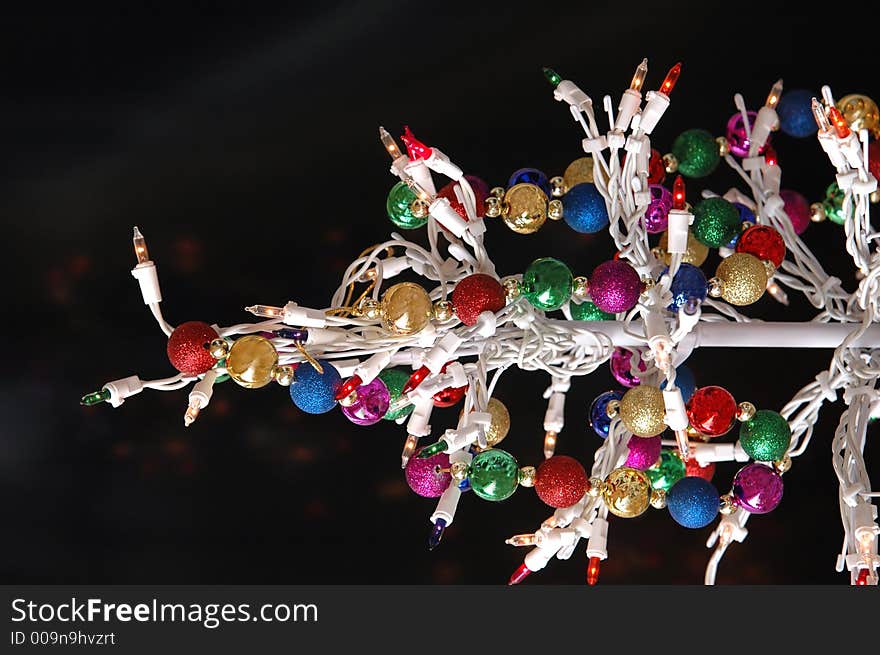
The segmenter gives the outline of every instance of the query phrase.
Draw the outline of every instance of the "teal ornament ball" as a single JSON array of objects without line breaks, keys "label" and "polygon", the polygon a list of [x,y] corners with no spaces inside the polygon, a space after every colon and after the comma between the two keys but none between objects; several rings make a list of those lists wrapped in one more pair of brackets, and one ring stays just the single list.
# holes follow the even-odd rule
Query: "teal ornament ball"
[{"label": "teal ornament ball", "polygon": [[745,452],[753,459],[760,462],[774,462],[782,459],[789,447],[791,438],[791,431],[788,421],[777,412],[770,410],[758,410],[751,419],[742,423],[739,432],[740,444]]},{"label": "teal ornament ball", "polygon": [[741,228],[741,218],[738,210],[731,202],[719,197],[711,197],[703,200],[694,207],[694,220],[691,230],[694,237],[703,244],[712,248],[719,248],[729,243],[734,237],[738,235]]},{"label": "teal ornament ball", "polygon": [[403,182],[398,182],[389,192],[386,203],[386,209],[388,216],[393,224],[400,229],[416,229],[422,227],[427,223],[428,219],[427,215],[421,218],[414,216],[411,210],[411,203],[418,198],[413,191]]},{"label": "teal ornament ball", "polygon": [[712,134],[702,129],[692,129],[684,132],[675,139],[672,146],[672,153],[678,161],[678,172],[688,178],[702,178],[712,173],[720,162],[719,146]]},{"label": "teal ornament ball", "polygon": [[511,496],[517,488],[519,477],[519,469],[516,459],[509,453],[503,450],[495,448],[482,451],[474,457],[470,465],[468,478],[471,490],[479,497],[489,501],[501,501]]}]

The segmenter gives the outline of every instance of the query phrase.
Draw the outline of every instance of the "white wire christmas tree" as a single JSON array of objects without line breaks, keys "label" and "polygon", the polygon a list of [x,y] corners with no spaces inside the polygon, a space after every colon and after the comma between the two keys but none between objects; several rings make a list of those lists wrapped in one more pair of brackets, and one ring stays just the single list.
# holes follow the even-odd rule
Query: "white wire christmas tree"
[{"label": "white wire christmas tree", "polygon": [[[507,543],[531,547],[511,584],[544,567],[553,557],[568,559],[585,538],[589,583],[596,583],[600,562],[607,558],[608,514],[633,519],[652,507],[665,508],[682,527],[701,528],[721,517],[706,546],[714,547],[705,576],[710,585],[727,546],[746,537],[748,517],[771,511],[782,499],[782,476],[808,445],[822,405],[842,394],[847,405],[833,441],[833,466],[838,477],[844,539],[837,570],[849,570],[852,584],[877,584],[877,514],[863,455],[868,420],[880,415],[878,301],[878,238],[868,215],[880,159],[868,132],[880,129],[877,106],[866,96],[851,95],[836,103],[826,86],[819,101],[800,90],[784,94],[778,81],[758,112],[748,112],[740,95],[724,138],[696,129],[681,134],[663,159],[651,148],[650,135],[668,107],[681,65],[673,66],[658,89],[642,95],[648,61],[641,62],[615,113],[609,95],[602,102],[609,129],[580,87],[545,68],[556,99],[565,103],[584,132],[584,157],[571,163],[563,176],[550,178],[534,168],[516,171],[506,186],[493,188],[464,172],[438,149],[424,145],[406,128],[406,154],[382,127],[379,136],[392,160],[391,172],[400,179],[388,196],[387,213],[398,229],[427,231],[424,247],[396,232],[352,261],[327,308],[253,306],[246,309],[265,320],[225,327],[194,321],[172,327],[163,318],[157,272],[138,227],[134,229],[135,269],[143,298],[169,340],[167,354],[178,375],[148,382],[134,376],[114,381],[82,399],[84,404],[120,404],[143,389],[174,390],[192,385],[184,421],[189,426],[209,404],[214,385],[228,378],[249,389],[275,382],[288,387],[294,404],[315,415],[339,407],[352,422],[366,426],[387,419],[406,426],[402,463],[410,487],[420,495],[438,498],[428,545],[436,546],[454,518],[462,493],[500,502],[521,486],[532,487],[555,513],[533,532],[515,535]],[[684,362],[695,346],[834,347],[831,362],[778,413],[736,400],[725,389],[712,385],[696,389]],[[536,259],[522,274],[499,276],[486,247],[487,223],[497,218],[517,233],[533,233],[550,217],[586,234],[608,229],[618,252],[587,276],[575,277],[565,264],[553,258]],[[499,446],[510,426],[509,412],[493,392],[502,373],[512,367],[548,374],[543,463],[525,467]],[[625,390],[602,393],[590,409],[591,428],[602,438],[589,474],[576,459],[553,454],[564,423],[564,403],[572,378],[590,374],[607,361]],[[824,202],[809,206],[800,195],[781,190],[781,171],[768,140],[779,125],[792,136],[816,136],[838,174]],[[799,236],[810,222],[828,218],[844,225],[847,249],[859,273],[859,287],[851,293],[825,271]],[[819,312],[810,323],[770,323],[753,320],[734,308],[754,303],[766,291],[786,303],[785,288],[802,293]],[[730,189],[722,198],[708,192],[690,207],[683,177],[702,178],[723,161],[741,177],[745,191]],[[715,461],[750,461],[719,492],[711,483]],[[429,425],[433,407],[460,404],[458,425],[440,432]],[[723,256],[714,276],[707,279],[701,268],[711,247]],[[405,271],[419,275],[424,284],[387,282]],[[661,185],[667,173],[679,173],[671,192]],[[739,440],[720,441],[739,421]],[[649,234],[663,234],[657,247],[649,245]]]}]

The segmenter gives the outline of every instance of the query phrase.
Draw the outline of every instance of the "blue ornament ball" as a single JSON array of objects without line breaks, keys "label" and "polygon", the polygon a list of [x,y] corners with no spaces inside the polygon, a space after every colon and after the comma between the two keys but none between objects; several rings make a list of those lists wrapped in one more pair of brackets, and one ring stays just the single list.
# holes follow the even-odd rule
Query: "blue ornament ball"
[{"label": "blue ornament ball", "polygon": [[776,109],[780,122],[780,129],[787,135],[798,138],[804,138],[815,135],[818,128],[812,112],[811,101],[816,94],[810,91],[802,89],[796,89],[783,94]]},{"label": "blue ornament ball", "polygon": [[542,189],[549,199],[551,196],[551,189],[548,177],[545,173],[535,168],[521,168],[514,172],[511,176],[508,182],[508,188],[521,183],[527,183],[535,185]]},{"label": "blue ornament ball", "polygon": [[572,186],[562,198],[563,210],[563,219],[574,231],[581,233],[592,233],[599,232],[609,224],[609,218],[605,201],[593,183],[585,182]]},{"label": "blue ornament ball", "polygon": [[712,522],[719,512],[720,497],[714,486],[705,479],[698,477],[685,477],[675,483],[667,493],[667,507],[673,519],[683,527],[696,529],[704,527]]},{"label": "blue ornament ball", "polygon": [[[700,268],[688,263],[682,263],[673,278],[671,289],[673,298],[672,302],[668,307],[669,311],[677,312],[685,306],[690,298],[694,298],[700,302],[705,301],[708,290],[708,284],[704,273]],[[663,273],[667,273],[668,267]]]},{"label": "blue ornament ball", "polygon": [[[695,379],[692,371],[686,365],[681,365],[676,368],[675,386],[680,389],[684,402],[687,403],[695,390]],[[667,384],[665,378],[660,385],[660,390],[665,390]]]},{"label": "blue ornament ball", "polygon": [[301,363],[296,369],[293,382],[289,387],[291,399],[298,408],[305,412],[312,414],[321,414],[332,410],[336,405],[335,395],[342,383],[340,374],[332,364],[324,360],[318,360],[324,372],[319,374],[309,363]]},{"label": "blue ornament ball", "polygon": [[608,403],[613,400],[621,400],[624,394],[623,391],[612,390],[603,393],[596,397],[592,403],[590,409],[590,425],[596,434],[603,439],[607,438],[611,421],[606,412]]},{"label": "blue ornament ball", "polygon": [[[754,211],[742,203],[736,202],[732,202],[733,206],[739,211],[741,223],[742,222],[748,221],[752,223],[756,223],[756,219]],[[737,234],[726,246],[727,248],[734,249],[739,237]]]}]

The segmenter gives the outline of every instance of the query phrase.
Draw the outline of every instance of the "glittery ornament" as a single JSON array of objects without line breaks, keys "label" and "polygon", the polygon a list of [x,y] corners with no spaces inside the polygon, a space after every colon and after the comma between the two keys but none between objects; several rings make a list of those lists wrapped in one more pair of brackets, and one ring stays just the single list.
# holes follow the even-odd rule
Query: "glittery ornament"
[{"label": "glittery ornament", "polygon": [[676,482],[669,490],[667,494],[667,507],[672,518],[683,527],[694,529],[705,527],[711,523],[719,513],[720,498],[718,492],[712,484],[706,480],[698,477],[685,477]]},{"label": "glittery ornament", "polygon": [[[688,401],[692,395],[695,389],[695,379],[692,371],[686,365],[679,365],[676,369],[675,385],[681,392],[684,402]],[[660,385],[660,390],[665,390],[667,385],[664,378]]]},{"label": "glittery ornament", "polygon": [[[749,156],[749,150],[751,144],[746,132],[744,120],[741,112],[736,112],[729,120],[726,127],[726,136],[731,154],[741,158]],[[752,111],[748,111],[749,129],[753,129],[757,116],[757,112]],[[759,149],[758,154],[764,153],[770,141],[769,137],[763,147]]]},{"label": "glittery ornament", "polygon": [[523,295],[534,307],[546,311],[558,309],[569,300],[573,291],[573,276],[567,265],[555,258],[540,258],[531,263],[524,273],[521,286]]},{"label": "glittery ornament", "polygon": [[428,220],[428,216],[418,217],[413,214],[411,210],[411,203],[418,198],[413,191],[403,182],[399,182],[392,187],[388,195],[386,203],[386,209],[388,217],[395,226],[401,229],[415,229],[424,226]]},{"label": "glittery ornament", "polygon": [[611,513],[622,518],[634,518],[644,513],[650,505],[651,491],[650,481],[644,472],[628,467],[621,467],[614,470],[607,476],[602,487],[603,500]]},{"label": "glittery ornament", "polygon": [[594,180],[593,166],[594,164],[592,156],[586,156],[574,160],[568,166],[563,174],[564,186],[566,189],[570,189],[579,184],[584,183],[592,183]]},{"label": "glittery ornament", "polygon": [[776,109],[780,122],[780,130],[791,137],[803,138],[814,136],[817,131],[817,127],[811,106],[811,101],[817,94],[808,90],[797,89],[786,92],[782,95]]},{"label": "glittery ornament", "polygon": [[691,457],[686,463],[686,477],[699,477],[708,481],[711,481],[715,471],[715,462],[710,462],[704,466],[701,466],[695,458]]},{"label": "glittery ornament", "polygon": [[779,460],[784,456],[790,445],[791,431],[788,421],[777,412],[763,409],[757,411],[751,419],[742,423],[739,432],[740,444],[745,452],[754,460],[762,462],[771,462]]},{"label": "glittery ornament", "polygon": [[[689,229],[687,240],[686,251],[682,256],[682,261],[697,266],[701,266],[707,259],[709,250],[708,247],[696,239]],[[668,247],[668,232],[664,232],[661,237],[658,245],[664,252],[663,260],[668,267],[671,261],[671,254],[667,251]]]},{"label": "glittery ornament", "polygon": [[628,455],[624,465],[628,467],[643,471],[655,465],[661,453],[661,437],[659,435],[652,437],[646,437],[632,436],[627,443],[628,449]]},{"label": "glittery ornament", "polygon": [[738,306],[749,305],[760,299],[766,289],[768,278],[767,269],[759,259],[747,253],[737,252],[722,260],[716,271],[716,275],[723,283],[721,297],[729,303]]},{"label": "glittery ornament", "polygon": [[658,387],[642,384],[634,388],[627,390],[620,402],[619,415],[626,429],[635,435],[642,437],[651,437],[659,434],[665,430],[666,426],[664,421],[665,407],[662,393]]},{"label": "glittery ornament", "polygon": [[491,418],[490,426],[485,432],[485,436],[489,447],[493,448],[507,436],[510,428],[510,417],[508,409],[501,401],[496,398],[491,398],[487,404],[486,412],[490,414]]},{"label": "glittery ornament", "polygon": [[687,404],[686,409],[690,424],[699,433],[708,437],[717,437],[725,434],[730,431],[735,423],[738,409],[734,397],[725,389],[719,386],[707,386],[698,389],[694,392]]},{"label": "glittery ornament", "polygon": [[832,182],[826,189],[826,197],[822,204],[828,219],[837,224],[841,225],[845,223],[846,216],[843,211],[843,204],[845,193],[841,190],[836,182]]},{"label": "glittery ornament", "polygon": [[[485,200],[491,194],[488,185],[482,179],[472,175],[464,175],[465,179],[469,182],[475,197],[475,207],[477,216],[483,216],[485,212]],[[456,181],[451,181],[443,187],[437,193],[437,197],[445,198],[450,202],[450,206],[465,220],[469,220],[464,205],[458,201],[455,191]]]},{"label": "glittery ornament", "polygon": [[869,143],[868,152],[868,167],[871,174],[880,181],[880,141],[873,140]]},{"label": "glittery ornament", "polygon": [[534,482],[534,487],[538,496],[543,502],[551,507],[558,508],[568,507],[578,502],[585,494],[589,486],[588,478],[584,468],[576,459],[562,455],[556,455],[545,460],[538,466]]},{"label": "glittery ornament", "polygon": [[867,129],[876,139],[878,136],[878,128],[880,128],[880,111],[876,102],[864,94],[849,94],[837,101],[836,105],[852,131],[857,133],[862,129]]},{"label": "glittery ornament", "polygon": [[710,132],[700,129],[692,129],[684,132],[675,139],[672,146],[672,154],[678,159],[678,172],[686,177],[695,178],[705,177],[714,171],[720,160],[720,156],[717,142]]},{"label": "glittery ornament", "polygon": [[594,270],[589,279],[590,287],[590,295],[594,303],[599,309],[611,313],[623,312],[632,309],[638,301],[641,290],[641,281],[637,272],[629,263],[619,260],[610,260],[598,265]]},{"label": "glittery ornament", "polygon": [[758,514],[768,513],[777,507],[783,496],[783,482],[779,473],[769,466],[761,463],[751,463],[740,469],[733,478],[733,494],[738,506],[751,513]]},{"label": "glittery ornament", "polygon": [[711,197],[703,200],[694,207],[694,220],[691,230],[696,239],[710,248],[718,248],[725,245],[738,234],[741,222],[738,210],[728,201],[720,197]]},{"label": "glittery ornament", "polygon": [[620,401],[624,395],[623,391],[612,390],[603,393],[596,397],[593,401],[590,408],[589,419],[590,425],[594,432],[600,437],[604,439],[608,436],[610,424],[612,419],[608,416],[607,409],[608,403],[613,400]]},{"label": "glittery ornament", "polygon": [[504,197],[505,210],[502,215],[505,224],[513,231],[522,234],[530,234],[536,232],[545,222],[547,218],[547,211],[548,197],[542,189],[532,184],[525,183],[516,185],[508,189]]},{"label": "glittery ornament", "polygon": [[[627,388],[632,388],[641,384],[640,378],[632,373],[632,362],[633,352],[623,347],[615,347],[610,358],[610,369],[613,376],[621,385]],[[635,358],[637,363],[636,366],[640,372],[646,372],[647,366],[638,353]]]},{"label": "glittery ornament", "polygon": [[476,324],[479,315],[485,311],[496,312],[503,308],[506,304],[504,288],[496,278],[487,274],[475,273],[464,278],[457,283],[452,294],[452,301],[455,312],[463,324],[470,326]]},{"label": "glittery ornament", "polygon": [[254,335],[248,335],[238,339],[232,344],[227,355],[225,364],[227,373],[235,383],[247,388],[260,388],[270,383],[273,378],[273,372],[278,363],[278,354],[272,342],[262,336]]},{"label": "glittery ornament", "polygon": [[[439,453],[428,458],[422,459],[417,456],[423,448],[419,448],[407,462],[405,469],[405,476],[408,486],[419,496],[430,498],[440,497],[453,480],[448,470],[450,466],[449,454],[445,453]],[[439,472],[444,468],[446,472]]]},{"label": "glittery ornament", "polygon": [[648,180],[649,184],[661,184],[665,181],[666,177],[665,165],[662,156],[658,150],[652,148],[649,161],[648,176]]},{"label": "glittery ornament", "polygon": [[608,225],[609,219],[605,200],[599,192],[593,183],[581,183],[568,189],[562,199],[563,209],[563,219],[574,231],[581,233],[593,233],[601,231]]},{"label": "glittery ornament", "polygon": [[507,186],[510,188],[520,184],[530,184],[540,188],[548,199],[551,195],[551,188],[548,177],[545,173],[535,168],[521,168],[513,173],[509,179]]},{"label": "glittery ornament", "polygon": [[670,191],[661,185],[654,184],[650,185],[651,200],[646,211],[644,219],[646,231],[651,234],[655,234],[663,232],[667,229],[668,223],[668,214],[672,207],[672,203],[673,199]]},{"label": "glittery ornament", "polygon": [[754,225],[741,234],[736,246],[736,252],[744,252],[752,255],[761,260],[771,261],[777,269],[785,257],[786,249],[781,234],[773,228],[765,225]]},{"label": "glittery ornament", "polygon": [[470,486],[474,493],[481,498],[491,501],[501,501],[511,496],[517,488],[519,477],[519,469],[516,459],[509,453],[500,449],[494,448],[479,452],[472,460],[469,472],[469,480]]},{"label": "glittery ornament", "polygon": [[396,403],[401,397],[403,388],[412,373],[401,369],[393,368],[386,368],[377,376],[384,382],[389,394],[389,408],[383,417],[386,420],[393,420],[410,415],[414,409],[414,405],[410,403],[395,409]]},{"label": "glittery ornament", "polygon": [[368,383],[363,384],[355,390],[356,397],[353,403],[342,407],[343,414],[353,423],[363,426],[371,425],[380,421],[386,413],[390,405],[390,394],[382,379],[378,377]]},{"label": "glittery ornament", "polygon": [[569,310],[573,320],[594,321],[615,320],[615,314],[602,311],[591,301],[585,301],[578,303],[571,301],[569,305]]},{"label": "glittery ornament", "polygon": [[791,223],[796,234],[802,234],[807,228],[811,222],[810,213],[811,215],[810,204],[804,196],[797,192],[791,190],[783,189],[778,193],[784,204],[783,208]]},{"label": "glittery ornament", "polygon": [[419,332],[429,323],[432,313],[432,305],[429,295],[421,286],[408,282],[403,282],[388,288],[383,295],[380,307],[383,327],[392,334],[406,336]]},{"label": "glittery ornament", "polygon": [[685,464],[677,454],[669,450],[666,450],[660,453],[660,459],[651,467],[646,472],[651,482],[652,488],[657,490],[668,491],[677,482],[685,476]]},{"label": "glittery ornament", "polygon": [[219,337],[217,331],[206,323],[199,321],[189,321],[179,325],[174,329],[169,337],[166,350],[169,360],[174,368],[188,376],[195,376],[203,374],[215,366],[218,361],[210,353],[208,347],[211,341]]},{"label": "glittery ornament", "polygon": [[670,311],[677,312],[683,308],[693,299],[702,303],[706,298],[708,287],[705,275],[701,269],[691,264],[682,263],[674,276],[670,290],[672,295],[672,301],[668,307]]},{"label": "glittery ornament", "polygon": [[323,372],[319,373],[310,365],[298,365],[293,381],[289,388],[291,398],[295,405],[303,411],[312,414],[321,414],[332,410],[336,405],[335,396],[342,384],[341,375],[329,361],[319,359]]}]

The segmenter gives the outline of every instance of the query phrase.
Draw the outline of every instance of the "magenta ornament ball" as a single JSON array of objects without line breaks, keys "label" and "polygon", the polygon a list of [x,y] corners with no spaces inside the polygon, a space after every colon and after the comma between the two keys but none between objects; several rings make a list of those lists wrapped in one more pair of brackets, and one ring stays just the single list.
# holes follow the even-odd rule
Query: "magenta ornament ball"
[{"label": "magenta ornament ball", "polygon": [[[632,388],[642,384],[640,378],[632,373],[632,366],[631,359],[634,352],[622,347],[614,347],[610,361],[610,369],[613,376],[621,385],[627,388]],[[637,354],[637,371],[644,372],[648,369],[640,354]]]},{"label": "magenta ornament ball", "polygon": [[751,513],[760,514],[768,513],[777,507],[783,496],[783,483],[781,475],[774,469],[764,464],[758,463],[751,463],[740,469],[733,478],[733,495],[738,506]]},{"label": "magenta ornament ball", "polygon": [[615,313],[627,311],[633,308],[638,301],[641,290],[641,281],[637,272],[631,265],[624,261],[618,260],[609,260],[597,266],[589,279],[590,296],[594,304],[603,311],[610,313]]},{"label": "magenta ornament ball", "polygon": [[428,458],[420,459],[417,454],[423,449],[419,449],[410,457],[405,468],[405,476],[408,486],[421,497],[434,498],[441,496],[453,479],[448,471],[451,465],[448,453],[440,453]]},{"label": "magenta ornament ball", "polygon": [[668,214],[672,207],[673,201],[672,193],[664,187],[656,184],[650,185],[651,200],[644,217],[645,226],[648,233],[653,234],[664,232],[668,226]]},{"label": "magenta ornament ball", "polygon": [[369,383],[361,385],[355,392],[357,397],[353,404],[342,407],[343,414],[353,423],[364,426],[378,423],[388,410],[390,403],[390,393],[384,382],[378,377]]},{"label": "magenta ornament ball", "polygon": [[802,234],[810,224],[811,218],[810,203],[805,197],[796,191],[788,190],[781,190],[779,194],[784,204],[784,209],[790,220],[793,228],[796,234]]},{"label": "magenta ornament ball", "polygon": [[633,435],[629,440],[628,445],[629,453],[625,462],[624,466],[644,471],[654,465],[660,457],[661,451],[661,436],[657,435],[653,437],[641,437]]}]

